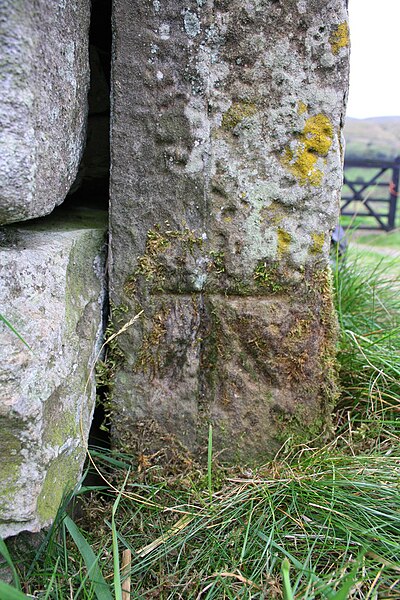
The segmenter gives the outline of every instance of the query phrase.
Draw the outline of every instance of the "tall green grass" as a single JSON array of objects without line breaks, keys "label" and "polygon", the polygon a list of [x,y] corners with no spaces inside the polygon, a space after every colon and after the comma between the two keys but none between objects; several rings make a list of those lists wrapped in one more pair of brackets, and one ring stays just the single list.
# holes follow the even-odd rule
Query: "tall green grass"
[{"label": "tall green grass", "polygon": [[394,418],[398,414],[400,393],[400,268],[392,260],[383,258],[373,266],[364,266],[359,258],[353,261],[339,264],[335,274],[336,301],[340,330],[340,337],[338,359],[340,367],[340,377],[342,388],[341,406],[348,406],[354,412],[361,411],[364,418],[376,417],[381,420],[385,412],[385,420]]}]

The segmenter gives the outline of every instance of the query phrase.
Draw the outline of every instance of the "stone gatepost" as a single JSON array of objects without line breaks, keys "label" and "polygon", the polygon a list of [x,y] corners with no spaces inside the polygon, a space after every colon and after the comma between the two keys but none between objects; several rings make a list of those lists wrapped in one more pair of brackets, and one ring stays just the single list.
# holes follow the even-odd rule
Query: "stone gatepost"
[{"label": "stone gatepost", "polygon": [[176,442],[195,454],[206,447],[208,422],[214,425],[214,448],[222,450],[221,459],[252,461],[268,458],[289,435],[308,439],[328,429],[335,390],[335,320],[332,306],[328,257],[330,233],[338,217],[343,152],[341,132],[348,79],[348,26],[345,0],[189,0],[183,3],[172,0],[114,0],[114,28],[111,154],[111,294],[116,328],[141,311],[141,319],[121,336],[113,394],[113,441],[147,454]]}]

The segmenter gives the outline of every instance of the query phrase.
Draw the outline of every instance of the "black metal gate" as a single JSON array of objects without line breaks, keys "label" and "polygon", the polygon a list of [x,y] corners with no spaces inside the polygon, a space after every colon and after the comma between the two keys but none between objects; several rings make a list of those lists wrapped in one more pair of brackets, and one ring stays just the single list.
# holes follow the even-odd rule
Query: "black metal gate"
[{"label": "black metal gate", "polygon": [[356,223],[359,228],[368,229],[381,229],[389,231],[395,228],[397,201],[399,184],[400,156],[393,161],[385,160],[346,159],[344,166],[344,180],[342,192],[342,201],[341,212],[342,216],[348,216],[357,219]]}]

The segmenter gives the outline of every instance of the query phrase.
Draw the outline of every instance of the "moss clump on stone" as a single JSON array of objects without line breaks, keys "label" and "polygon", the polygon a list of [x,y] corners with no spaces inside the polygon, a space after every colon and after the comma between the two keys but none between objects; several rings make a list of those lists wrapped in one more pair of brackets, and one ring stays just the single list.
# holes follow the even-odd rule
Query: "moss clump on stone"
[{"label": "moss clump on stone", "polygon": [[[42,442],[44,446],[61,447],[68,438],[80,438],[79,425],[79,417],[77,417],[77,411],[76,406],[69,410],[64,410],[60,411],[60,407],[63,406],[62,399],[64,395],[68,394],[68,390],[61,386],[47,400],[45,404],[44,415],[43,421],[45,425]],[[91,407],[90,399],[90,395],[87,391],[85,400]],[[85,385],[85,381],[82,381],[82,390]]]},{"label": "moss clump on stone", "polygon": [[19,476],[19,468],[22,463],[22,455],[21,457],[22,443],[20,437],[21,433],[18,429],[17,424],[14,432],[9,423],[7,423],[4,417],[0,419],[1,436],[0,443],[0,448],[1,456],[5,457],[8,456],[9,460],[2,460],[0,468],[0,476],[2,481],[8,481],[8,487],[17,480]]},{"label": "moss clump on stone", "polygon": [[[190,229],[184,224],[181,229],[172,229],[167,221],[163,229],[158,223],[147,232],[146,244],[144,253],[138,257],[137,267],[133,273],[126,279],[124,286],[124,291],[128,297],[134,297],[136,293],[139,279],[143,279],[147,282],[154,285],[159,292],[164,291],[164,285],[166,281],[170,276],[171,265],[175,264],[175,269],[181,269],[185,265],[187,254],[194,254],[195,249],[200,249],[203,245],[203,239],[197,235],[195,231]],[[168,257],[172,257],[172,261],[168,261]],[[167,262],[172,263],[167,267]]]},{"label": "moss clump on stone", "polygon": [[257,108],[255,104],[247,101],[241,102],[234,102],[230,108],[224,113],[222,120],[222,128],[226,130],[231,130],[233,129],[246,118],[249,118],[255,115],[257,111]]},{"label": "moss clump on stone", "polygon": [[103,360],[98,360],[96,364],[96,381],[97,389],[102,389],[102,397],[97,396],[97,402],[103,406],[104,412],[104,421],[99,428],[108,432],[109,429],[112,411],[112,403],[111,399],[117,371],[121,368],[125,361],[125,356],[118,343],[118,339],[115,335],[123,327],[126,313],[130,310],[126,305],[121,304],[118,307],[111,303],[110,308],[110,318],[104,335],[105,341],[109,340],[107,343]]},{"label": "moss clump on stone", "polygon": [[323,172],[315,166],[319,158],[326,157],[331,147],[333,139],[333,128],[329,118],[320,113],[314,116],[309,117],[306,122],[302,132],[298,137],[296,148],[294,149],[290,146],[286,146],[282,160],[285,167],[291,172],[301,185],[309,184],[314,186],[318,186],[322,183]]},{"label": "moss clump on stone", "polygon": [[70,454],[63,454],[54,459],[49,466],[37,503],[37,512],[40,519],[43,524],[47,524],[53,520],[62,501],[64,493],[72,487],[76,482],[81,466],[81,450],[77,450]]},{"label": "moss clump on stone", "polygon": [[214,271],[217,274],[221,274],[225,273],[226,269],[225,262],[225,256],[224,252],[220,251],[210,251],[210,259],[211,257],[210,269]]},{"label": "moss clump on stone", "polygon": [[228,286],[225,291],[226,296],[241,296],[246,297],[254,295],[254,290],[252,286],[245,282],[241,279],[237,277],[233,277],[229,282]]},{"label": "moss clump on stone", "polygon": [[283,286],[280,280],[277,266],[268,264],[266,260],[262,260],[258,262],[258,263],[253,273],[253,278],[259,288],[263,288],[267,291],[271,293],[277,293],[283,290]]},{"label": "moss clump on stone", "polygon": [[330,35],[329,41],[331,45],[332,52],[337,55],[341,48],[348,47],[350,42],[349,28],[347,22],[343,22],[338,25],[336,30]]},{"label": "moss clump on stone", "polygon": [[313,233],[311,237],[312,237],[313,243],[310,249],[310,253],[313,254],[319,254],[322,252],[325,241],[325,234],[321,233]]},{"label": "moss clump on stone", "polygon": [[276,440],[281,444],[285,444],[285,449],[288,450],[304,443],[309,443],[311,439],[316,443],[318,438],[322,442],[326,441],[330,433],[329,419],[324,416],[316,416],[314,412],[311,416],[303,404],[296,406],[293,413],[283,413],[274,414],[274,419],[277,431],[276,436]]},{"label": "moss clump on stone", "polygon": [[338,326],[337,316],[333,301],[334,294],[333,289],[332,273],[329,266],[325,268],[315,271],[313,275],[313,289],[319,290],[320,296],[320,318],[323,329],[325,333],[325,342],[322,349],[322,354],[320,364],[325,377],[322,378],[323,384],[323,389],[321,394],[324,398],[326,403],[332,408],[337,400],[339,394],[337,365],[336,354],[336,347],[339,327]]}]

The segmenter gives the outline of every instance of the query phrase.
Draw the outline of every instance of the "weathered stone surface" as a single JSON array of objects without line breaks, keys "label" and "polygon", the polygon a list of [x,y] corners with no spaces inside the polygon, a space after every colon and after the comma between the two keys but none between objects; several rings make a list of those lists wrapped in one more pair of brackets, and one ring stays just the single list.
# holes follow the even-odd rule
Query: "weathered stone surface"
[{"label": "weathered stone surface", "polygon": [[80,474],[85,453],[81,432],[87,438],[94,406],[95,390],[94,375],[92,369],[103,331],[102,312],[105,294],[104,277],[104,244],[106,223],[103,214],[91,210],[84,212],[72,211],[68,214],[58,210],[50,217],[18,226],[9,226],[0,230],[0,312],[24,338],[31,348],[27,348],[5,324],[0,322],[2,344],[0,351],[0,422],[2,434],[0,438],[0,536],[7,537],[23,530],[36,531],[52,522],[66,487],[74,485]]},{"label": "weathered stone surface", "polygon": [[0,135],[0,224],[24,220],[48,214],[63,201],[76,176],[85,141],[88,87],[89,83],[88,38],[90,0],[74,0],[51,2],[39,0],[33,4],[27,0],[3,0],[0,5],[0,49],[1,57],[0,88],[1,92],[0,119],[2,125]]},{"label": "weathered stone surface", "polygon": [[225,1],[210,3],[191,0],[183,8],[172,0],[130,3],[125,0],[115,0],[114,31],[111,198],[111,294],[114,304],[131,314],[144,309],[143,319],[120,339],[125,361],[117,375],[114,389],[116,442],[127,439],[127,427],[158,431],[157,435],[135,436],[137,448],[147,452],[159,445],[158,435],[174,435],[192,451],[205,446],[207,419],[214,423],[217,449],[225,448],[227,460],[240,457],[251,459],[270,454],[289,431],[309,437],[327,425],[334,385],[332,370],[334,326],[328,279],[329,232],[337,220],[342,174],[342,148],[341,133],[348,72],[348,33],[345,0]]}]

